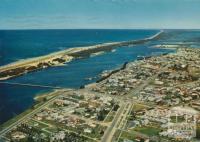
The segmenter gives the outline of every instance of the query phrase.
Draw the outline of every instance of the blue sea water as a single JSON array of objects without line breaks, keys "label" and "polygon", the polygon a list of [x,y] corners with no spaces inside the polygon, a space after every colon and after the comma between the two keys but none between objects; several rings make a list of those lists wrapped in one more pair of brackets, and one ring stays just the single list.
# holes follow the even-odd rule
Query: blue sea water
[{"label": "blue sea water", "polygon": [[200,30],[165,30],[165,31],[162,38],[157,41],[159,44],[159,42],[165,44],[175,44],[173,43],[186,44],[190,46],[188,47],[198,47],[196,48],[200,47]]},{"label": "blue sea water", "polygon": [[108,42],[121,41],[133,40],[142,39],[153,35],[160,30],[0,30],[0,65],[4,65],[18,60],[33,57],[44,55],[53,52],[72,47],[85,46],[91,45]]},{"label": "blue sea water", "polygon": [[[0,64],[2,65],[22,59],[43,55],[71,47],[84,46],[107,42],[119,41],[136,40],[146,38],[156,34],[159,30],[35,30],[23,31],[0,31]],[[66,87],[78,88],[82,85],[88,84],[97,80],[99,74],[105,70],[109,70],[120,67],[124,62],[136,60],[138,55],[145,56],[154,55],[169,52],[174,52],[174,50],[170,50],[154,48],[150,48],[153,44],[161,44],[167,42],[180,42],[187,39],[190,41],[191,33],[188,37],[188,32],[183,32],[182,36],[176,31],[167,31],[161,39],[140,45],[128,47],[117,48],[115,52],[108,52],[104,54],[88,58],[75,60],[69,63],[64,66],[54,67],[34,72],[15,78],[8,80],[9,82],[26,83]],[[0,84],[0,124],[29,108],[34,104],[33,97],[37,95],[52,90],[43,88],[19,86],[10,85]],[[199,33],[191,40],[200,36]],[[91,77],[95,79],[92,80],[86,80]],[[168,35],[173,35],[173,39]],[[184,35],[188,38],[183,38]]]}]

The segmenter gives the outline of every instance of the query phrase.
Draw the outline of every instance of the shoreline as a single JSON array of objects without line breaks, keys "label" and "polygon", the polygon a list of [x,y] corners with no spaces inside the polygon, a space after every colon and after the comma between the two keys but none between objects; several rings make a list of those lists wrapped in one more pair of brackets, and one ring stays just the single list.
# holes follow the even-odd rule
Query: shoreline
[{"label": "shoreline", "polygon": [[[140,61],[141,60],[133,60],[135,61],[125,62],[123,63],[121,67],[111,70],[109,70],[108,74],[105,76],[101,77],[96,81],[92,83],[82,86],[84,88],[79,87],[79,89],[74,89],[76,90],[80,90],[85,88],[89,89],[87,88],[93,88],[93,86],[100,83],[104,81],[114,74],[117,73],[122,70],[127,69],[125,68],[129,65],[128,64]],[[39,104],[44,101],[51,99],[53,97],[57,96],[57,94],[56,93],[61,91],[64,89],[53,89],[53,90],[46,92],[37,94],[33,99],[35,102],[39,102]],[[34,108],[38,106],[38,104],[34,104],[28,108],[23,112],[17,115],[16,117],[12,118],[1,124],[0,123],[0,128],[4,127],[11,122],[12,123],[13,119],[14,121],[17,116],[21,117],[24,115],[22,114],[28,112],[32,109],[30,108]],[[159,54],[161,55],[157,55],[160,57],[165,56],[165,54]],[[67,90],[75,90],[72,88],[67,88]],[[173,53],[167,53],[170,54],[177,54],[177,52]],[[172,48],[175,49],[177,48]],[[154,57],[153,55],[152,57]]]},{"label": "shoreline", "polygon": [[[155,56],[151,55],[153,56],[146,56],[145,55],[143,59],[137,59],[132,61],[126,62],[123,63],[120,67],[110,70],[105,70],[105,72],[100,73],[99,76],[100,76],[99,79],[92,83],[78,87],[81,89],[86,88],[90,87],[89,88],[95,84],[101,83],[102,82],[107,79],[114,74],[119,72],[125,69],[126,69],[127,66],[131,63],[135,63],[139,61],[144,60],[144,58],[147,57],[147,59],[149,58],[156,57],[160,57],[165,56],[171,54],[177,54],[177,51],[176,48],[169,48],[175,50],[176,50],[176,52],[163,53]],[[163,48],[161,49],[165,49],[167,48]],[[155,48],[154,46],[153,48]]]},{"label": "shoreline", "polygon": [[109,74],[108,72],[107,75],[101,77],[95,82],[97,83],[101,83],[99,82],[103,81],[111,76],[111,75],[116,73],[126,68],[126,67],[129,62],[124,62],[126,63],[122,63],[124,64],[119,68],[118,69],[110,70]]},{"label": "shoreline", "polygon": [[[34,104],[25,110],[25,111],[10,119],[1,124],[0,125],[0,130],[11,123],[12,123],[13,120],[23,117],[23,114],[25,114],[30,111],[32,111],[32,108],[34,108],[38,106],[38,103],[40,104],[41,103],[44,101],[48,100],[58,95],[57,92],[64,91],[66,90],[64,89],[65,90],[61,89],[54,89],[52,90],[51,90],[47,92],[37,94],[35,97],[33,97],[34,102],[38,102],[37,104]],[[81,89],[93,87],[93,85],[99,84],[100,83],[107,79],[114,74],[117,73],[122,70],[126,69],[127,65],[131,63],[141,61],[139,60],[133,60],[135,61],[125,62],[121,65],[121,67],[111,70],[109,70],[108,74],[105,76],[101,77],[96,81],[92,83],[82,86],[84,88],[81,88],[81,85],[78,89],[70,88],[65,89],[67,90],[81,90]],[[165,56],[165,54],[159,54],[161,55],[157,55],[160,57]],[[167,53],[170,54],[177,54],[177,52],[173,53]],[[152,57],[154,57],[153,55]]]},{"label": "shoreline", "polygon": [[45,92],[36,94],[35,98],[34,96],[33,98],[34,102],[33,105],[30,106],[22,112],[11,118],[0,124],[0,131],[4,128],[5,128],[11,124],[12,123],[19,119],[28,113],[29,113],[38,107],[39,107],[45,102],[51,100],[51,99],[56,97],[56,96],[60,95],[60,92],[64,92],[71,91],[74,89],[68,88],[64,89],[55,89]]},{"label": "shoreline", "polygon": [[[65,89],[59,89],[57,90],[53,90],[50,92],[41,94],[41,96],[36,96],[35,98],[39,97],[38,98],[39,103],[26,110],[22,113],[15,117],[0,125],[0,130],[2,134],[7,133],[7,128],[10,127],[12,128],[12,125],[18,122],[23,124],[23,121],[30,119],[28,118],[29,114],[33,114],[34,111],[35,113],[37,108],[45,108],[41,106],[45,103],[46,104],[49,102],[53,102],[50,100],[56,99],[56,96],[63,95],[63,92],[68,91]],[[109,77],[113,75],[116,76],[119,74],[115,74],[122,70],[126,70],[126,71],[131,69],[130,67],[134,65],[134,64],[138,62],[139,64],[138,65],[147,69],[153,69],[148,66],[143,67],[145,66],[144,65],[139,63],[146,61],[144,59],[143,61],[137,60],[133,60],[135,61],[125,62],[120,68],[116,69],[110,71],[108,75],[100,81],[98,82],[91,83],[85,86],[87,88],[77,89],[68,89],[70,90],[77,91],[79,95],[80,94],[85,91],[86,92],[91,91],[93,95],[94,92],[95,94],[95,90],[93,90],[93,87],[97,86],[98,87],[97,85],[101,85],[102,81],[103,81],[110,78]],[[135,91],[134,87],[130,90],[128,90],[128,93],[124,93],[125,90],[121,90],[119,94],[117,96],[113,94],[109,94],[108,92],[98,92],[98,90],[96,90],[98,95],[103,95],[111,97],[118,99],[123,99],[121,100],[126,102],[124,103],[129,103],[136,98],[132,96],[133,91]],[[178,56],[182,58],[186,55],[191,51],[195,53],[197,53],[195,49],[193,51],[191,48],[187,49],[183,48],[179,48],[175,53],[162,54],[157,56],[152,56],[152,61],[157,61],[153,59],[155,58],[153,57],[160,59],[169,58],[174,59],[174,57]],[[147,81],[145,78],[141,80],[144,80],[143,84],[140,84],[141,87],[139,87],[140,91],[148,85],[152,85],[150,81],[156,81],[156,76],[158,76],[158,75],[166,70],[165,66],[160,65],[160,68],[155,69],[160,71],[155,73],[153,76],[147,77]],[[154,82],[155,87],[162,86],[161,84],[156,84],[156,82]],[[103,86],[99,86],[101,91]],[[115,123],[114,118],[111,123]],[[140,92],[136,91],[135,94],[139,93]],[[121,94],[127,96],[122,96],[120,97]],[[173,60],[177,62],[178,59]],[[102,139],[106,136],[104,135],[103,135]],[[110,126],[106,129],[109,130]],[[118,116],[115,113],[115,117]],[[142,92],[140,95],[143,94]],[[138,101],[137,98],[136,101]],[[133,100],[128,100],[131,99]],[[157,105],[159,104],[154,104]],[[124,108],[126,107],[121,107]],[[125,113],[120,113],[123,114]]]},{"label": "shoreline", "polygon": [[150,37],[138,40],[115,42],[99,44],[91,46],[84,47],[70,48],[60,51],[52,53],[51,53],[47,55],[36,57],[20,60],[0,67],[0,80],[5,80],[19,76],[20,76],[27,73],[42,69],[67,63],[71,62],[73,60],[86,57],[90,57],[93,53],[93,55],[102,52],[107,52],[111,51],[116,48],[126,46],[132,45],[143,44],[149,41],[160,37],[164,31],[162,29],[161,31]]}]

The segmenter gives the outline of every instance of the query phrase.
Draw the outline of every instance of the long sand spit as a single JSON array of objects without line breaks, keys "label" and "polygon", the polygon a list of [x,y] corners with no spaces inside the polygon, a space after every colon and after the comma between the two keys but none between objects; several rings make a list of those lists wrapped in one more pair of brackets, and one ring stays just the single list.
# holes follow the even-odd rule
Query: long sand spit
[{"label": "long sand spit", "polygon": [[110,51],[115,48],[125,46],[127,46],[139,44],[143,44],[154,39],[158,38],[162,35],[163,31],[162,29],[161,31],[154,35],[145,39],[128,41],[117,42],[105,43],[91,46],[83,47],[70,48],[60,51],[48,54],[43,56],[26,59],[11,63],[0,67],[0,80],[5,80],[18,76],[22,75],[26,73],[30,72],[44,68],[60,65],[64,63],[67,63],[77,58],[88,57],[92,54],[104,51]]}]

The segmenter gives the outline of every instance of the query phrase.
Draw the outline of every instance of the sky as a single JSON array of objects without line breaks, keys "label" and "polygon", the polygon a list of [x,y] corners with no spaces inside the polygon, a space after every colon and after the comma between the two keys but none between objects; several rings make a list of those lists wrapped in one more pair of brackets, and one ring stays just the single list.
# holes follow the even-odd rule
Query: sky
[{"label": "sky", "polygon": [[0,0],[0,29],[200,29],[200,0]]}]

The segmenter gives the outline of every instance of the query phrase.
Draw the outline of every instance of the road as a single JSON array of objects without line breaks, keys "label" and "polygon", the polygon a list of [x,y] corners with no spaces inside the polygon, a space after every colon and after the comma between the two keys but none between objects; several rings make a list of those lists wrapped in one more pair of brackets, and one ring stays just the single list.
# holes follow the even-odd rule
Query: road
[{"label": "road", "polygon": [[65,92],[67,91],[61,90],[61,91],[53,92],[58,94],[55,95],[57,96],[55,96],[40,106],[29,113],[18,120],[10,125],[6,128],[1,131],[0,132],[0,138],[2,138],[4,134],[8,133],[11,129],[12,130],[13,127],[17,126],[25,121],[32,116],[40,111],[45,107],[51,103],[60,95]]},{"label": "road", "polygon": [[117,128],[120,129],[121,129],[125,126],[126,122],[127,119],[126,119],[129,114],[129,112],[132,112],[130,111],[132,107],[132,103],[127,103],[124,113],[123,112],[122,118]]},{"label": "road", "polygon": [[[126,106],[124,103],[120,108],[120,109],[115,116],[110,126],[111,127],[108,127],[104,134],[104,136],[102,138],[101,142],[111,142],[113,138],[115,131],[116,133],[118,122],[119,124],[119,120],[122,118],[123,119],[127,117],[125,116],[123,118],[123,112],[126,115],[129,113],[126,113],[126,108],[125,108],[129,103],[133,104],[138,102],[133,102],[132,98],[133,96],[137,96],[141,90],[143,90],[148,84],[156,79],[159,73],[165,70],[166,70],[167,67],[162,67],[162,69],[154,75],[149,78],[144,82],[136,88],[130,91],[127,95],[125,95],[127,96],[120,99],[125,101],[123,102],[127,102]],[[129,109],[132,107],[128,107]]]},{"label": "road", "polygon": [[[138,93],[152,81],[155,80],[159,73],[166,69],[165,68],[164,66],[160,71],[148,79],[140,85],[135,89],[131,90],[127,95],[127,97],[122,97],[118,98],[121,102],[120,108],[118,110],[111,124],[106,130],[101,140],[103,142],[110,142],[112,139],[117,129],[119,122],[121,122],[121,121],[123,114],[127,115],[129,113],[126,113],[127,109],[128,108],[130,109],[132,107],[129,107],[126,106],[133,103],[132,101],[134,100],[130,99],[128,99],[126,98],[132,97],[138,95]],[[59,95],[59,94],[57,95],[46,102],[42,105],[37,108],[28,114],[24,116],[20,119],[13,123],[9,126],[0,132],[0,138],[5,134],[11,130],[14,127],[20,124],[35,114],[55,100]],[[62,94],[63,92],[64,91],[59,91],[61,92],[56,92]]]},{"label": "road", "polygon": [[150,85],[150,82],[154,81],[158,76],[160,73],[166,70],[167,70],[168,67],[161,67],[163,68],[159,69],[159,72],[158,72],[149,78],[145,81],[139,86],[136,88],[131,90],[127,95],[127,97],[130,97],[137,96],[141,90],[145,88],[149,83]]},{"label": "road", "polygon": [[123,103],[118,110],[111,124],[106,130],[101,140],[101,142],[109,142],[111,141],[116,130],[115,128],[116,128],[118,123],[119,123],[121,116],[122,114],[123,116],[123,113],[126,107],[126,105],[127,104]]}]

